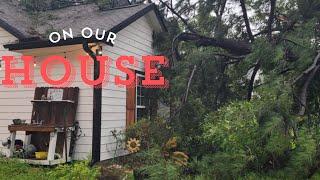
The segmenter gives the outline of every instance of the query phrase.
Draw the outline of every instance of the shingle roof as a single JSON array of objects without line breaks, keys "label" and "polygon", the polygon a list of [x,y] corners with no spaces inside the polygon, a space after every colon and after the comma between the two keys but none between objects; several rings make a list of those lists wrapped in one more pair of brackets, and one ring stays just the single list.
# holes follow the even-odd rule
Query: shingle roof
[{"label": "shingle roof", "polygon": [[155,6],[152,4],[146,4],[134,5],[111,10],[101,11],[96,4],[90,4],[74,6],[55,10],[49,10],[41,12],[38,14],[31,14],[22,9],[20,5],[16,2],[5,0],[0,0],[0,19],[3,23],[0,20],[0,25],[7,24],[14,30],[18,31],[16,36],[21,40],[36,37],[43,39],[47,39],[50,32],[57,31],[61,33],[62,29],[67,30],[72,27],[73,32],[76,37],[80,35],[81,31],[84,27],[89,27],[93,29],[109,30],[125,21],[139,12],[151,6]]}]

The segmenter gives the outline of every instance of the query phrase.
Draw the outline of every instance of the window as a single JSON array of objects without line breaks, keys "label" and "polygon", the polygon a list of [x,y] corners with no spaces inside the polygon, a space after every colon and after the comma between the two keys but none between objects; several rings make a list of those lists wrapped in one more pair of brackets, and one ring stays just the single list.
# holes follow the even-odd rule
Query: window
[{"label": "window", "polygon": [[146,110],[145,99],[145,90],[143,86],[142,85],[142,79],[144,79],[144,75],[140,74],[137,73],[136,76],[137,83],[136,90],[136,120],[138,120],[142,118],[145,114]]}]

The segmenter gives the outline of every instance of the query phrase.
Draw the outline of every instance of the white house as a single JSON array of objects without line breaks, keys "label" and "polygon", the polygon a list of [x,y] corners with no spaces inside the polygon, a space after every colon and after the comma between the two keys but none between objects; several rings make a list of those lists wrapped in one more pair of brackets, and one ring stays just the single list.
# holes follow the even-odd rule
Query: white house
[{"label": "white house", "polygon": [[[22,55],[30,55],[35,57],[35,70],[34,78],[39,88],[48,86],[40,75],[39,65],[44,58],[53,55],[60,55],[65,57],[73,63],[76,68],[76,75],[72,87],[80,87],[77,111],[75,120],[79,122],[82,132],[75,144],[73,159],[77,160],[86,159],[91,156],[93,161],[96,162],[112,158],[116,143],[110,131],[115,129],[123,130],[130,121],[135,120],[145,106],[141,102],[140,91],[128,92],[126,88],[115,86],[113,76],[120,75],[126,79],[126,75],[115,68],[115,59],[122,55],[134,56],[139,62],[137,67],[132,67],[143,76],[144,65],[141,59],[142,55],[154,55],[152,44],[154,32],[166,31],[164,23],[159,12],[154,4],[125,5],[111,9],[101,10],[94,4],[77,5],[54,10],[49,10],[39,13],[38,17],[32,16],[25,12],[15,1],[0,1],[0,57],[10,55],[17,57],[19,62],[17,66],[22,65],[18,58]],[[0,140],[5,141],[10,135],[8,125],[12,124],[12,119],[20,119],[27,120],[27,123],[31,123],[32,109],[31,101],[34,97],[35,88],[28,88],[21,86],[14,88],[8,88],[0,85]],[[102,47],[102,54],[111,57],[110,82],[101,89],[95,89],[84,84],[80,76],[80,67],[77,57],[89,53],[83,49],[87,45],[95,51],[94,47]],[[106,44],[105,40],[98,40],[94,38],[85,39],[79,34],[84,27],[109,31],[116,33],[117,37],[114,45]],[[72,28],[75,37],[55,44],[48,40],[50,32],[68,30]],[[58,78],[63,75],[64,69],[57,66],[51,75]],[[1,62],[0,81],[4,78],[4,61]],[[16,138],[24,140],[25,132],[18,132]],[[96,72],[92,64],[91,69],[91,76]],[[0,145],[0,149],[4,152],[7,148]],[[20,82],[19,77],[14,80]],[[131,98],[132,103],[128,105]]]}]

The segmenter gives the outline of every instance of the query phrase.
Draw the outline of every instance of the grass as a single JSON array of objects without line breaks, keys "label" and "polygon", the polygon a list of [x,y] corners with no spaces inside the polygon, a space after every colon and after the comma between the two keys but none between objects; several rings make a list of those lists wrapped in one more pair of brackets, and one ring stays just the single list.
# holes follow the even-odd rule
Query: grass
[{"label": "grass", "polygon": [[24,179],[28,180],[35,179],[39,179],[39,180],[43,179],[47,179],[46,176],[46,174],[48,170],[45,168],[41,168],[33,167],[27,164],[20,162],[19,161],[14,159],[0,158],[0,179],[4,179],[2,180],[9,179],[15,180]]},{"label": "grass", "polygon": [[27,180],[31,180],[38,179],[36,180],[59,179],[81,179],[90,180],[97,179],[100,174],[100,167],[89,168],[88,163],[90,161],[80,161],[70,164],[66,164],[57,166],[52,168],[53,167],[32,166],[14,159],[0,158],[0,180],[7,180],[5,179],[18,180],[22,179]]}]

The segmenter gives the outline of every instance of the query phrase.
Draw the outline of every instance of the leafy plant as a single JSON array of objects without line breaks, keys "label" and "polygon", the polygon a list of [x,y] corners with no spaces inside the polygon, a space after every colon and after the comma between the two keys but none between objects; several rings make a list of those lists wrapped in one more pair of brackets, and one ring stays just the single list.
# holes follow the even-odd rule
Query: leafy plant
[{"label": "leafy plant", "polygon": [[172,135],[172,130],[166,122],[161,118],[158,118],[151,121],[144,119],[139,120],[137,123],[127,128],[125,133],[126,141],[126,142],[131,138],[136,138],[140,140],[141,145],[141,149],[147,149],[156,146],[162,146]]},{"label": "leafy plant", "polygon": [[60,165],[56,168],[52,170],[47,173],[49,179],[84,179],[93,180],[97,178],[100,174],[100,168],[96,167],[89,167],[89,161],[78,161],[80,162],[76,162],[70,165],[64,164],[66,165]]}]

